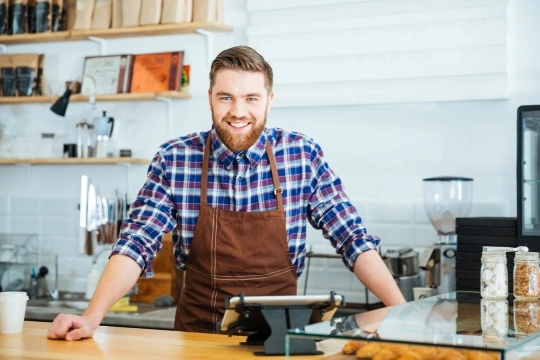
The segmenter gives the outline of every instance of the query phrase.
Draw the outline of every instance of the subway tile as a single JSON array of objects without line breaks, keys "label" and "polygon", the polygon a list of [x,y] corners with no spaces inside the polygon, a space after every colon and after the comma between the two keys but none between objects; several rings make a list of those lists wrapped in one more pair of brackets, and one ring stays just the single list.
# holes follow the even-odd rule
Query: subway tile
[{"label": "subway tile", "polygon": [[352,290],[357,288],[360,283],[353,273],[349,272],[343,265],[341,268],[332,269],[328,269],[327,273],[329,279],[327,292],[334,291],[339,292],[343,290]]},{"label": "subway tile", "polygon": [[10,198],[10,214],[14,216],[39,216],[40,204],[40,198],[32,198],[14,197]]},{"label": "subway tile", "polygon": [[41,217],[41,233],[45,236],[69,236],[74,237],[77,235],[78,219],[71,217],[59,217],[55,218],[51,217]]},{"label": "subway tile", "polygon": [[414,205],[414,213],[413,222],[416,224],[429,224],[431,223],[428,216],[423,202],[415,202]]},{"label": "subway tile", "polygon": [[478,46],[474,46],[476,47],[464,47],[459,49],[459,62],[462,63],[474,63],[481,62],[482,60],[482,47]]},{"label": "subway tile", "polygon": [[473,202],[469,216],[470,217],[483,217],[487,216],[500,217],[504,217],[509,216],[509,204],[500,202],[496,203],[478,202]]},{"label": "subway tile", "polygon": [[414,229],[414,245],[419,247],[426,246],[430,246],[434,244],[438,241],[438,237],[437,232],[433,226],[429,225],[417,225]]},{"label": "subway tile", "polygon": [[78,208],[79,200],[78,198],[41,198],[41,209],[40,213],[44,216],[51,217],[78,217],[79,212]]},{"label": "subway tile", "polygon": [[414,226],[410,225],[398,224],[385,224],[375,223],[377,224],[372,224],[368,230],[369,234],[377,236],[381,238],[381,245],[383,248],[391,246],[396,246],[414,243]]},{"label": "subway tile", "polygon": [[481,35],[483,30],[482,27],[482,19],[475,19],[471,20],[463,20],[459,22],[459,35],[462,36],[477,36]]},{"label": "subway tile", "polygon": [[501,35],[506,33],[507,32],[507,28],[506,19],[504,18],[485,18],[487,19],[482,19],[482,32],[486,35],[499,34]]},{"label": "subway tile", "polygon": [[0,216],[5,215],[9,215],[9,198],[7,197],[0,197]]},{"label": "subway tile", "polygon": [[0,216],[0,233],[7,233],[9,230],[9,218],[4,216]]},{"label": "subway tile", "polygon": [[39,232],[39,228],[40,218],[32,216],[33,217],[25,216],[10,216],[10,233],[19,234],[36,234]]},{"label": "subway tile", "polygon": [[312,268],[309,273],[308,284],[307,289],[308,287],[308,294],[313,293],[313,291],[324,291],[327,287],[328,281],[328,277],[327,270],[323,268]]},{"label": "subway tile", "polygon": [[365,220],[371,223],[375,222],[380,223],[411,223],[413,216],[413,212],[414,208],[412,203],[408,202],[373,202],[369,204],[370,214],[369,219]]},{"label": "subway tile", "polygon": [[43,234],[41,237],[41,244],[42,254],[51,257],[55,255],[66,257],[70,257],[76,255],[77,247],[76,241],[73,237],[57,235],[49,234]]}]

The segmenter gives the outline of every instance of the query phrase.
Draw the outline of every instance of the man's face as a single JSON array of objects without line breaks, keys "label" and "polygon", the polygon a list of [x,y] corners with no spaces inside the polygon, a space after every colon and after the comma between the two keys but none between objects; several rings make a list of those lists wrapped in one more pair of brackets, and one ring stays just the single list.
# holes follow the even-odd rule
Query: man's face
[{"label": "man's face", "polygon": [[270,109],[273,96],[273,92],[268,94],[265,86],[264,73],[227,69],[217,71],[213,88],[209,90],[209,99],[213,122],[217,134],[221,141],[232,151],[244,151],[254,144],[261,134],[265,126],[267,113]]}]

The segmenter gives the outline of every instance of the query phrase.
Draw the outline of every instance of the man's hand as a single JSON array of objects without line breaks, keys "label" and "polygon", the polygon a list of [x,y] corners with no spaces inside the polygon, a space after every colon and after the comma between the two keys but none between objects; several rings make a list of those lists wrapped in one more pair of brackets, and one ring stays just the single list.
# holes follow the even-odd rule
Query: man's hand
[{"label": "man's hand", "polygon": [[47,335],[48,339],[64,339],[70,341],[77,340],[93,337],[95,329],[88,320],[81,316],[69,314],[59,314],[54,320],[48,330]]}]

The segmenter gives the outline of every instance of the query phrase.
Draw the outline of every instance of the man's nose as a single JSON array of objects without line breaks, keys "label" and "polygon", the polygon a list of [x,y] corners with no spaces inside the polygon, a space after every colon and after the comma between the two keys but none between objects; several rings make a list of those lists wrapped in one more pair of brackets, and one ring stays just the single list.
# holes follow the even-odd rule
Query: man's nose
[{"label": "man's nose", "polygon": [[230,109],[230,116],[240,119],[241,118],[247,116],[247,109],[245,105],[242,101],[234,101]]}]

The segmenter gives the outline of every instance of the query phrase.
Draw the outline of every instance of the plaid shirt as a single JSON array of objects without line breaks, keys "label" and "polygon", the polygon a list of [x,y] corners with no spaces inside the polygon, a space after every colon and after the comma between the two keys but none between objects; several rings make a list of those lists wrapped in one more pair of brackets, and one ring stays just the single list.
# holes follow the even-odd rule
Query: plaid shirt
[{"label": "plaid shirt", "polygon": [[347,268],[351,271],[358,255],[377,246],[380,241],[378,237],[367,235],[360,216],[344,192],[339,178],[329,167],[318,144],[304,135],[276,128],[264,130],[257,142],[246,151],[232,152],[220,141],[214,130],[185,136],[168,142],[162,145],[149,166],[147,180],[130,207],[130,217],[123,222],[119,239],[113,247],[112,254],[123,254],[135,260],[143,270],[141,276],[149,277],[154,276],[151,261],[162,247],[161,241],[162,235],[173,230],[174,253],[178,267],[184,270],[199,213],[200,199],[201,166],[207,136],[212,136],[208,181],[208,205],[229,211],[246,212],[265,211],[277,208],[269,161],[265,149],[266,142],[270,140],[276,161],[283,197],[289,252],[298,277],[303,272],[305,259],[306,227],[308,220],[315,229],[321,229],[325,237],[342,257]]}]

